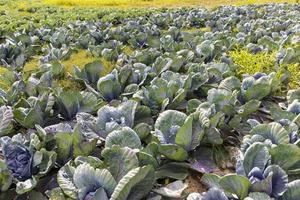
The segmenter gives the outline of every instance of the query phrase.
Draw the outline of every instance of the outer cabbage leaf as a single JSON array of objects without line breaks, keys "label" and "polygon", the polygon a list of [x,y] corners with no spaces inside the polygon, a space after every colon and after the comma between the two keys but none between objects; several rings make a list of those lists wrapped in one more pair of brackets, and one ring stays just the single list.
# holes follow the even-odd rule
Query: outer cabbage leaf
[{"label": "outer cabbage leaf", "polygon": [[220,185],[224,191],[229,193],[237,195],[240,199],[245,199],[243,198],[247,197],[251,183],[250,182],[246,177],[237,175],[226,175],[220,179]]},{"label": "outer cabbage leaf", "polygon": [[12,182],[12,176],[10,171],[8,170],[6,165],[4,161],[0,160],[0,191],[3,192],[4,192],[9,189],[10,186]]},{"label": "outer cabbage leaf", "polygon": [[107,134],[114,130],[121,128],[126,126],[132,128],[134,124],[134,119],[135,113],[137,106],[137,102],[136,102],[132,100],[128,100],[128,101],[122,103],[117,107],[108,106],[108,105],[101,107],[98,111],[98,117],[96,123],[96,130],[97,128],[99,132],[98,135],[102,136],[100,137],[106,138]]},{"label": "outer cabbage leaf", "polygon": [[78,166],[74,171],[73,179],[74,183],[74,184],[78,190],[78,198],[81,200],[85,199],[87,195],[96,191],[97,189],[102,188],[104,189],[107,196],[110,196],[113,192],[116,186],[116,182],[115,180],[109,171],[105,169],[95,169],[88,164],[85,163]]},{"label": "outer cabbage leaf", "polygon": [[247,198],[244,199],[247,200],[262,200],[260,199],[269,200],[274,200],[274,198],[268,197],[270,196],[264,193],[255,192],[251,192]]},{"label": "outer cabbage leaf", "polygon": [[289,137],[288,133],[279,123],[273,122],[272,123],[266,124],[261,124],[256,126],[252,129],[250,133],[254,135],[259,135],[263,137],[267,140],[267,139],[272,141],[273,144],[285,144],[289,143]]},{"label": "outer cabbage leaf", "polygon": [[143,166],[145,167],[140,167],[133,169],[126,174],[119,182],[116,187],[111,197],[111,200],[127,200],[125,199],[137,200],[141,199],[147,195],[150,191],[155,181],[154,173],[154,169],[150,166]]},{"label": "outer cabbage leaf", "polygon": [[184,124],[187,117],[184,113],[174,110],[167,110],[160,114],[158,118],[155,123],[155,136],[157,136],[159,140],[162,144],[173,144],[175,143],[176,135],[179,130]]},{"label": "outer cabbage leaf", "polygon": [[8,106],[1,106],[0,109],[0,136],[6,135],[10,133],[14,130],[13,119],[13,115],[12,108]]},{"label": "outer cabbage leaf", "polygon": [[163,187],[157,188],[159,189],[154,189],[153,191],[165,197],[172,198],[182,198],[182,194],[185,189],[187,188],[187,184],[185,184],[181,181],[180,180],[171,183]]},{"label": "outer cabbage leaf", "polygon": [[257,167],[262,171],[264,170],[268,162],[269,162],[270,156],[269,152],[267,148],[264,144],[260,143],[254,143],[248,148],[244,155],[243,163],[244,169],[246,174],[249,174],[251,170],[255,167]]},{"label": "outer cabbage leaf", "polygon": [[104,68],[101,62],[97,60],[97,61],[92,62],[85,65],[83,69],[80,69],[77,67],[74,68],[75,75],[76,77],[81,79],[85,81],[89,84],[94,85],[96,85],[97,82],[100,77],[100,74],[103,72]]},{"label": "outer cabbage leaf", "polygon": [[112,131],[112,132],[107,135],[105,143],[105,147],[111,148],[113,145],[118,145],[121,147],[126,147],[134,149],[140,149],[141,147],[141,142],[139,137],[135,131],[128,127],[127,127],[120,128],[122,129]]},{"label": "outer cabbage leaf", "polygon": [[270,154],[272,158],[272,164],[278,165],[287,172],[288,175],[296,175],[300,173],[300,172],[299,172],[295,174],[291,172],[300,168],[300,148],[297,146],[293,144],[281,144],[271,149],[270,150]]},{"label": "outer cabbage leaf", "polygon": [[68,164],[59,169],[57,176],[57,183],[64,193],[64,194],[73,199],[76,199],[77,197],[77,189],[74,183],[73,184],[73,179],[75,168],[76,167],[71,166],[69,162]]},{"label": "outer cabbage leaf", "polygon": [[287,189],[281,198],[283,200],[298,200],[300,197],[300,180],[297,180],[293,181],[288,184],[288,188]]},{"label": "outer cabbage leaf", "polygon": [[204,193],[204,194],[201,200],[216,200],[214,199],[223,200],[228,200],[228,198],[227,197],[223,191],[217,188],[212,188],[207,191],[209,192]]},{"label": "outer cabbage leaf", "polygon": [[113,146],[110,148],[105,148],[101,153],[104,158],[106,163],[108,164],[108,168],[117,182],[121,180],[130,170],[139,166],[139,162],[137,156],[136,157],[136,152],[131,149],[127,147],[120,148],[122,147],[119,146]]},{"label": "outer cabbage leaf", "polygon": [[119,81],[118,74],[119,73],[115,70],[114,69],[111,73],[105,76],[100,78],[97,83],[97,89],[102,97],[107,101],[112,101],[110,100],[116,99],[120,96],[121,92],[121,85]]}]

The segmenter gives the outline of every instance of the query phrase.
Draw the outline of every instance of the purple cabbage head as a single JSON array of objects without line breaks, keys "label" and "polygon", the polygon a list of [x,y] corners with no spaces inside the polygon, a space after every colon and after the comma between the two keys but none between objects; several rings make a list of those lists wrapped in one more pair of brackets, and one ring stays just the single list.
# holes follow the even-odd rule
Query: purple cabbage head
[{"label": "purple cabbage head", "polygon": [[250,190],[254,192],[263,192],[267,194],[272,197],[278,198],[284,193],[287,188],[288,181],[288,177],[285,171],[277,165],[270,165],[264,170],[262,170],[257,167],[255,167],[249,172],[248,177],[251,182],[251,188]]},{"label": "purple cabbage head", "polygon": [[254,167],[249,173],[248,178],[249,176],[249,179],[251,182],[253,184],[264,179],[265,178],[263,174],[262,170],[257,167]]},{"label": "purple cabbage head", "polygon": [[6,143],[3,147],[3,152],[5,159],[6,164],[8,169],[12,172],[12,175],[20,181],[24,181],[30,178],[31,178],[33,169],[32,165],[33,161],[33,154],[24,146],[18,143]]}]

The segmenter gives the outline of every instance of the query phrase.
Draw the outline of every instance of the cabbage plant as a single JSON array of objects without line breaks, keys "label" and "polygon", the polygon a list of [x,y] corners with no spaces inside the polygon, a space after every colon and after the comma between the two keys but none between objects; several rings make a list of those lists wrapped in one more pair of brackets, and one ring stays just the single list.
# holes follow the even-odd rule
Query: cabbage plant
[{"label": "cabbage plant", "polygon": [[30,138],[25,138],[22,134],[18,134],[11,138],[6,136],[1,138],[0,142],[4,158],[1,162],[1,178],[8,182],[1,182],[1,186],[2,190],[8,190],[10,183],[16,183],[16,192],[19,194],[23,194],[31,190],[37,186],[38,180],[44,176],[54,167],[56,159],[57,154],[53,151],[48,151],[42,146],[41,142],[35,133],[30,134]]},{"label": "cabbage plant", "polygon": [[58,182],[59,186],[66,195],[67,196],[74,199],[105,199],[140,199],[146,195],[150,190],[154,182],[154,171],[152,167],[148,166],[134,168],[127,173],[121,180],[117,182],[112,175],[108,169],[95,168],[89,164],[88,160],[78,165],[70,163],[61,168],[58,174]]},{"label": "cabbage plant", "polygon": [[255,75],[244,78],[242,83],[241,90],[243,97],[246,101],[248,101],[252,99],[261,100],[265,97],[278,90],[279,81],[275,73],[272,73],[268,75],[264,73],[256,73]]},{"label": "cabbage plant", "polygon": [[154,110],[164,110],[168,107],[169,108],[174,108],[181,105],[185,100],[186,95],[188,90],[191,86],[191,80],[190,76],[184,76],[174,72],[170,71],[165,71],[167,72],[162,73],[160,78],[155,78],[151,81],[150,86],[144,87],[133,95],[133,97],[138,99],[145,105],[149,107]]},{"label": "cabbage plant", "polygon": [[204,133],[198,126],[197,115],[192,115],[188,116],[181,112],[174,110],[168,110],[161,113],[155,123],[155,130],[153,133],[160,143],[159,150],[162,154],[169,158],[174,160],[181,161],[185,160],[188,156],[188,152],[194,149],[199,145]]}]

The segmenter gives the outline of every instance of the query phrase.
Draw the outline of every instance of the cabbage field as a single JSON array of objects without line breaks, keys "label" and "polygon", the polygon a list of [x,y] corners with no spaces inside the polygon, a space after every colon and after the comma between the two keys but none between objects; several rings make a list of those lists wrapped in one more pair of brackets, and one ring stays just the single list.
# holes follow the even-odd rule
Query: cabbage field
[{"label": "cabbage field", "polygon": [[6,10],[2,0],[0,15],[0,200],[35,200],[180,200],[300,200],[300,4],[272,4],[239,6],[222,6],[212,9],[196,7],[185,8],[130,10],[71,8],[67,9],[43,6],[20,8],[14,12]]}]

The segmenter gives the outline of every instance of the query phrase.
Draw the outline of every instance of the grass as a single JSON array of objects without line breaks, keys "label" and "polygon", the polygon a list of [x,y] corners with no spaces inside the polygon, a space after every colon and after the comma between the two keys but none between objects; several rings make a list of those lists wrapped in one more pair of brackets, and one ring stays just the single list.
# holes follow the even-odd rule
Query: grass
[{"label": "grass", "polygon": [[268,53],[262,52],[255,54],[250,53],[246,50],[238,50],[229,52],[230,57],[232,58],[234,62],[238,67],[236,72],[239,77],[242,77],[243,74],[247,74],[252,75],[258,72],[262,72],[269,73],[275,71],[278,77],[282,79],[282,80],[287,78],[289,88],[293,89],[299,87],[300,79],[300,67],[299,63],[297,64],[289,64],[284,66],[280,66],[276,67],[276,52]]},{"label": "grass", "polygon": [[96,60],[100,60],[102,63],[104,67],[104,69],[100,75],[103,76],[111,72],[114,67],[114,63],[112,63],[102,58],[96,58],[94,57],[86,51],[84,50],[80,50],[76,53],[71,55],[69,59],[63,61],[60,63],[64,66],[65,72],[70,75],[68,75],[62,79],[58,80],[58,84],[59,86],[69,90],[74,90],[79,91],[83,90],[83,86],[72,78],[71,79],[68,77],[72,77],[73,71],[75,65],[81,69],[87,64],[92,62]]},{"label": "grass", "polygon": [[133,49],[129,46],[125,45],[127,46],[124,46],[122,50],[123,52],[124,53],[128,55],[133,55],[134,51],[134,49]]},{"label": "grass", "polygon": [[[61,79],[58,80],[57,83],[60,86],[67,89],[74,90],[78,90],[78,91],[82,90],[82,85],[71,78],[69,78],[73,76],[73,70],[75,65],[81,69],[87,64],[92,62],[96,60],[100,60],[104,66],[104,70],[102,71],[100,75],[103,76],[111,72],[114,68],[115,64],[102,58],[97,58],[92,56],[91,54],[84,50],[80,50],[76,53],[73,53],[70,57],[69,59],[60,61],[60,62],[64,67],[64,71],[65,69],[66,76]],[[30,74],[37,71],[40,65],[39,60],[36,56],[27,62],[26,63],[23,69],[23,73],[27,76],[30,76]],[[10,70],[7,69],[7,68],[0,66],[0,77]],[[127,55],[132,54],[133,50],[130,47],[126,46],[124,51]],[[0,80],[0,87],[5,89],[6,90],[7,90],[11,87],[6,84]]]},{"label": "grass", "polygon": [[183,27],[182,32],[193,33],[198,31],[205,32],[210,32],[211,30],[211,28],[210,27],[206,27],[200,28],[192,27],[190,28],[184,28]]},{"label": "grass", "polygon": [[4,77],[6,72],[10,72],[9,71],[7,68],[0,66],[0,88],[6,91],[11,87],[4,81],[3,82],[4,78]]},{"label": "grass", "polygon": [[274,71],[276,53],[271,53],[262,52],[255,54],[250,53],[246,50],[235,50],[237,51],[233,51],[229,52],[230,57],[232,58],[235,64],[239,66],[237,70],[237,74],[240,76],[244,75],[242,74],[247,74],[251,75],[256,73],[257,72],[264,72],[268,73]]},{"label": "grass", "polygon": [[56,81],[57,86],[58,86],[64,89],[65,90],[80,91],[84,90],[84,86],[77,81],[73,80],[75,79],[63,78],[65,79],[60,79]]},{"label": "grass", "polygon": [[0,75],[1,75],[9,71],[7,68],[0,66]]},{"label": "grass", "polygon": [[28,61],[26,63],[23,68],[23,72],[26,73],[30,73],[38,69],[39,63],[39,59],[37,58],[33,58]]},{"label": "grass", "polygon": [[300,87],[300,64],[298,63],[296,64],[290,64],[286,66],[281,68],[278,74],[280,75],[278,76],[284,76],[284,72],[288,72],[289,78],[289,87],[293,89],[296,89]]},{"label": "grass", "polygon": [[94,7],[120,7],[124,8],[143,7],[168,7],[191,6],[202,6],[210,8],[222,5],[242,5],[253,4],[276,3],[296,3],[296,0],[180,0],[182,1],[174,0],[41,0],[46,4],[56,5],[63,6],[71,6]]},{"label": "grass", "polygon": [[82,50],[81,50],[76,53],[72,54],[69,59],[65,60],[64,60],[60,63],[65,67],[65,71],[71,74],[73,73],[73,68],[75,65],[79,67],[79,68],[83,68],[85,64],[95,61],[95,58],[87,53],[86,51]]},{"label": "grass", "polygon": [[108,61],[102,58],[97,58],[92,56],[91,54],[84,50],[79,50],[78,52],[71,55],[69,59],[61,61],[61,63],[64,67],[66,72],[70,74],[73,74],[74,67],[75,65],[81,69],[87,64],[92,62],[96,60],[100,60],[102,63],[104,67],[104,71],[102,72],[101,76],[103,76],[111,72],[114,67],[114,63]]},{"label": "grass", "polygon": [[[82,69],[85,65],[92,62],[96,60],[100,60],[104,66],[106,68],[105,69],[101,75],[104,75],[108,73],[113,69],[114,65],[114,64],[102,58],[96,58],[94,57],[86,51],[84,50],[80,50],[76,53],[73,53],[70,57],[70,58],[66,60],[62,60],[61,63],[64,67],[66,72],[70,74],[73,74],[73,69],[75,65],[80,68]],[[29,73],[33,72],[37,70],[39,66],[39,60],[38,58],[34,58],[25,63],[23,70],[24,73]],[[3,70],[7,70],[5,68],[1,67],[0,68],[0,75]],[[128,48],[128,51],[130,51],[130,48]]]}]

